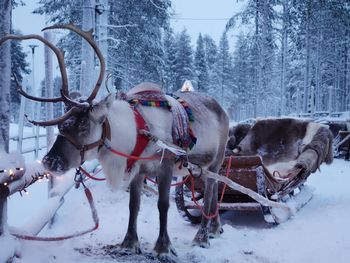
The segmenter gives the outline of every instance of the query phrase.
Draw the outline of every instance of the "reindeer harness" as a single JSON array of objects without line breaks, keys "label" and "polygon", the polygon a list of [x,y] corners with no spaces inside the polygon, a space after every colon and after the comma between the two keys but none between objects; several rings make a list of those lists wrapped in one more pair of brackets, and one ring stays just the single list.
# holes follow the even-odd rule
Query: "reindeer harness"
[{"label": "reindeer harness", "polygon": [[130,172],[133,166],[137,160],[153,160],[153,157],[148,157],[142,158],[140,157],[150,141],[150,136],[147,136],[150,132],[148,125],[138,109],[138,105],[164,108],[173,112],[173,142],[178,146],[182,148],[192,148],[196,142],[196,139],[189,124],[194,120],[189,106],[182,100],[178,97],[169,96],[165,97],[165,95],[161,90],[157,91],[143,91],[132,95],[128,98],[124,95],[118,95],[118,99],[127,100],[133,111],[136,124],[137,135],[135,147],[130,155],[121,153],[109,147],[105,142],[106,139],[111,140],[111,134],[109,120],[106,118],[102,125],[102,134],[100,139],[90,144],[83,145],[78,142],[71,136],[69,134],[61,133],[59,135],[65,138],[80,152],[81,164],[84,163],[85,152],[98,147],[98,151],[104,146],[113,153],[127,158],[127,166],[126,171]]}]

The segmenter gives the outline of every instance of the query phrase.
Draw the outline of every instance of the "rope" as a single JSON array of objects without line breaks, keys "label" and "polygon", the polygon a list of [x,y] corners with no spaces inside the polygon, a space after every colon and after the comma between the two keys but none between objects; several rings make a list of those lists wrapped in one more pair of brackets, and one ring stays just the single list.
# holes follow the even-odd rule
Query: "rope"
[{"label": "rope", "polygon": [[111,152],[115,154],[129,159],[138,160],[154,160],[159,159],[159,157],[155,155],[147,157],[143,157],[132,155],[126,154],[124,153],[111,148],[111,147],[105,144],[103,145]]},{"label": "rope", "polygon": [[17,238],[26,240],[37,241],[47,241],[45,242],[54,241],[60,241],[69,239],[87,234],[96,230],[99,226],[99,220],[97,212],[91,191],[87,188],[85,187],[84,191],[87,199],[89,203],[92,215],[92,219],[93,219],[95,225],[90,229],[83,231],[78,232],[74,234],[58,237],[41,237],[33,236],[18,234],[11,234]]},{"label": "rope", "polygon": [[[105,178],[98,178],[94,176],[96,175],[102,171],[102,169],[98,170],[94,175],[92,175],[84,169],[81,167],[78,168],[83,172],[84,176],[85,175],[89,178],[93,180],[100,181],[104,181],[107,179]],[[185,176],[183,180],[182,181],[169,185],[172,187],[182,185],[188,180],[190,176]],[[145,176],[145,180],[146,179],[151,182],[155,184],[159,184],[154,180],[152,179],[147,176]]]},{"label": "rope", "polygon": [[[203,208],[198,202],[195,196],[195,183],[194,178],[195,177],[191,176],[191,192],[192,198],[194,202],[197,207],[201,212],[203,217],[207,219],[208,220],[215,218],[217,215],[218,217],[220,207],[224,196],[227,186],[225,183],[216,209],[216,210],[214,214],[206,214]],[[229,177],[232,161],[232,157],[229,157],[228,163],[226,169],[226,174],[225,172],[226,177]]]},{"label": "rope", "polygon": [[102,169],[98,170],[94,175],[92,175],[84,169],[81,167],[78,168],[82,171],[84,175],[93,180],[99,181],[103,181],[107,179],[105,178],[100,178],[94,176],[96,175],[102,171]]}]

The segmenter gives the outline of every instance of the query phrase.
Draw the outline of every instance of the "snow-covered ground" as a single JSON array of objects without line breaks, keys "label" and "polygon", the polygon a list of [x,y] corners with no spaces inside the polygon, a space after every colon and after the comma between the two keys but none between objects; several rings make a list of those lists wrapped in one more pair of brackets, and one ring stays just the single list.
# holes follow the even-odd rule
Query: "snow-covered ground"
[{"label": "snow-covered ground", "polygon": [[[191,242],[197,230],[197,226],[192,225],[184,220],[178,213],[174,202],[171,202],[169,214],[169,234],[178,254],[179,262],[279,262],[283,263],[305,262],[312,263],[333,262],[342,263],[349,262],[350,254],[350,162],[338,159],[330,166],[322,165],[321,170],[309,178],[307,184],[315,188],[314,195],[310,202],[288,221],[277,226],[270,226],[265,223],[260,213],[239,213],[229,212],[222,214],[224,232],[219,238],[211,240],[211,248],[205,249],[191,246]],[[94,196],[100,219],[100,227],[97,231],[82,237],[60,242],[44,242],[20,241],[22,248],[22,258],[15,261],[20,263],[79,262],[91,263],[104,262],[155,262],[146,256],[122,256],[117,258],[104,254],[102,247],[111,244],[117,244],[121,242],[126,231],[128,219],[128,193],[123,191],[114,193],[109,191],[104,182],[89,182],[88,184]],[[65,202],[60,210],[56,223],[52,229],[44,229],[40,235],[44,236],[68,234],[87,229],[93,225],[90,211],[82,190],[73,189],[66,197]],[[9,225],[20,226],[46,202],[46,185],[43,183],[30,190],[30,195],[22,197],[18,195],[12,197],[9,203]],[[141,247],[145,255],[152,251],[158,232],[157,196],[153,195],[143,195],[142,200],[138,228]],[[85,253],[78,252],[82,248]]]}]

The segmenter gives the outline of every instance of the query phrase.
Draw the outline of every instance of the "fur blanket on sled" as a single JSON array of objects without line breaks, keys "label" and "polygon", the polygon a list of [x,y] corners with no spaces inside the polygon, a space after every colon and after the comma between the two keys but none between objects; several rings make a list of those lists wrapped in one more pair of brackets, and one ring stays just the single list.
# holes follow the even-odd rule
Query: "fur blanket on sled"
[{"label": "fur blanket on sled", "polygon": [[258,121],[250,128],[246,135],[234,149],[229,149],[236,155],[261,155],[264,164],[271,174],[278,174],[278,177],[285,177],[289,174],[291,170],[302,168],[308,174],[315,172],[320,166],[324,162],[328,164],[332,163],[333,159],[332,143],[333,139],[333,135],[326,125],[305,121],[294,119],[266,119]]}]

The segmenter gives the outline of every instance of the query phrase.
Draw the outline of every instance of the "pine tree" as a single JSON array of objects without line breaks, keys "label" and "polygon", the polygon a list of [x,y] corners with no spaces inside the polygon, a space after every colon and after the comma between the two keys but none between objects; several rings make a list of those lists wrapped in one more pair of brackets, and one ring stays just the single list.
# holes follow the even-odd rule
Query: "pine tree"
[{"label": "pine tree", "polygon": [[164,59],[163,78],[164,86],[166,91],[168,92],[172,92],[176,91],[176,83],[175,68],[176,54],[176,50],[175,39],[173,31],[170,28],[165,31],[164,42],[163,47],[164,45]]},{"label": "pine tree", "polygon": [[174,68],[176,81],[176,89],[180,89],[183,84],[185,80],[189,80],[193,82],[195,79],[195,75],[193,61],[193,50],[191,46],[191,41],[190,37],[185,29],[177,36],[176,43],[176,59],[174,64]]},{"label": "pine tree", "polygon": [[196,49],[194,62],[196,75],[197,79],[197,87],[198,91],[203,92],[207,92],[209,88],[209,75],[208,68],[204,46],[204,42],[201,34],[200,33],[197,42],[197,47]]},{"label": "pine tree", "polygon": [[216,64],[218,53],[218,49],[216,44],[214,40],[208,35],[204,35],[203,40],[204,49],[205,55],[205,59],[207,64],[208,70],[209,85],[207,89],[207,91],[210,96],[214,96],[217,95],[218,90],[217,92],[218,87],[217,83],[218,83],[216,68]]},{"label": "pine tree", "polygon": [[[8,41],[0,46],[0,111],[0,151],[2,150],[8,152],[9,146],[9,127],[10,105],[10,96],[11,62],[11,55],[10,51],[11,49],[10,42]],[[10,33],[11,25],[11,20],[12,0],[0,1],[0,38],[4,37],[5,35]],[[2,232],[2,224],[0,221],[0,236]]]},{"label": "pine tree", "polygon": [[[77,25],[81,25],[82,21],[82,12],[83,0],[72,1],[68,0],[57,1],[55,0],[40,0],[39,3],[40,7],[33,12],[42,15],[48,15],[49,21],[54,24],[63,24],[72,23]],[[57,45],[64,53],[65,63],[69,71],[69,88],[72,90],[80,90],[80,81],[81,59],[81,48],[76,48],[82,45],[82,39],[77,34],[70,32],[65,31],[66,35],[59,40]]]},{"label": "pine tree", "polygon": [[[276,10],[274,8],[277,1],[271,1],[249,0],[245,9],[240,13],[231,18],[227,25],[227,29],[234,27],[239,21],[246,25],[252,25],[254,28],[254,33],[250,33],[251,40],[254,45],[252,51],[253,61],[255,62],[254,89],[253,93],[255,98],[254,103],[254,116],[257,116],[259,107],[259,109],[265,108],[265,110],[259,110],[260,114],[265,112],[274,113],[274,109],[266,109],[271,105],[275,105],[277,102],[270,103],[277,98],[276,97],[277,92],[280,82],[276,83],[275,79],[279,76],[276,73],[275,63],[276,59],[275,53],[276,49],[275,40],[275,30],[273,26],[277,18]],[[258,98],[264,98],[261,100]]]},{"label": "pine tree", "polygon": [[110,15],[110,22],[114,25],[127,25],[115,29],[111,28],[111,34],[115,40],[115,45],[110,51],[110,59],[114,73],[117,77],[116,83],[118,88],[126,89],[131,87],[142,81],[151,81],[161,83],[163,78],[162,74],[164,69],[163,31],[167,29],[169,25],[169,9],[172,3],[168,0],[163,1],[157,0],[151,2],[126,0],[127,1],[114,1],[110,3],[110,9],[114,15]]},{"label": "pine tree", "polygon": [[216,64],[216,68],[218,80],[217,86],[218,88],[218,93],[216,97],[219,102],[225,107],[227,107],[231,105],[233,97],[235,93],[233,82],[233,74],[232,61],[232,57],[230,53],[228,40],[227,37],[226,32],[224,32],[221,37],[219,45],[218,58]]},{"label": "pine tree", "polygon": [[[23,78],[23,74],[30,74],[29,64],[26,61],[27,54],[23,51],[23,48],[20,41],[11,41],[11,71],[17,78],[19,82],[22,82]],[[17,91],[16,87],[16,83],[13,79],[11,82],[10,94],[11,100],[11,118],[12,118],[16,121],[18,118],[20,99],[20,95]],[[22,34],[18,31],[14,31],[13,34]]]},{"label": "pine tree", "polygon": [[[108,67],[113,75],[116,88],[120,88],[127,89],[142,81],[147,81],[162,82],[164,69],[163,32],[169,25],[169,15],[171,4],[170,0],[135,1],[133,0],[117,0],[115,1],[109,1],[105,11],[108,12],[108,25],[101,25],[108,27]],[[62,0],[64,1],[48,0],[40,0],[41,7],[34,12],[42,14],[48,14],[54,23],[67,23],[72,22],[78,25],[82,24],[82,14],[83,0],[76,1]],[[81,51],[75,47],[81,43],[81,39],[74,34],[70,33],[66,38],[61,39],[59,46],[65,50],[66,63],[70,70],[70,87],[76,88],[80,86],[79,82],[81,58]]]}]

